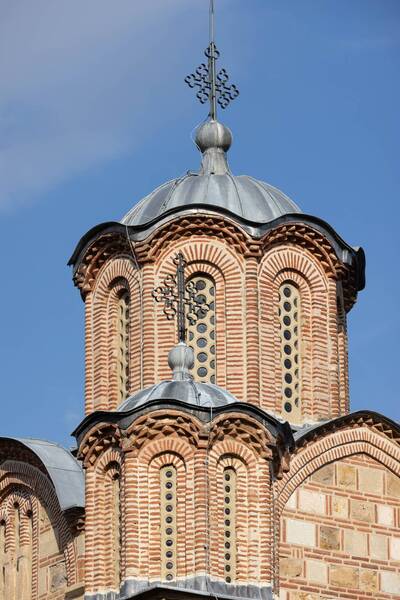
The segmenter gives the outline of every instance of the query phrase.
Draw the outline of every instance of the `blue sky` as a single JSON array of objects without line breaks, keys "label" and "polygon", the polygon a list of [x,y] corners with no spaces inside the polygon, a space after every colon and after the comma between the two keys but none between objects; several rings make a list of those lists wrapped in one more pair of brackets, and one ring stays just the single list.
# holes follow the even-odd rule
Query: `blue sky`
[{"label": "blue sky", "polygon": [[[208,0],[118,0],[36,0],[0,1],[0,198],[2,287],[0,363],[1,369],[2,435],[42,437],[71,445],[69,434],[83,415],[83,305],[66,263],[78,239],[92,226],[103,221],[119,219],[134,203],[162,182],[199,166],[199,156],[191,141],[192,130],[205,116],[205,111],[182,81],[202,60],[208,34]],[[242,94],[220,118],[234,130],[234,144],[230,152],[230,165],[235,174],[248,173],[281,188],[307,212],[327,220],[349,244],[364,246],[367,258],[367,285],[349,316],[351,408],[370,408],[400,420],[399,395],[396,374],[399,368],[399,239],[397,222],[400,216],[399,121],[400,91],[400,3],[396,0],[217,0],[217,43],[222,55],[221,60]]]}]

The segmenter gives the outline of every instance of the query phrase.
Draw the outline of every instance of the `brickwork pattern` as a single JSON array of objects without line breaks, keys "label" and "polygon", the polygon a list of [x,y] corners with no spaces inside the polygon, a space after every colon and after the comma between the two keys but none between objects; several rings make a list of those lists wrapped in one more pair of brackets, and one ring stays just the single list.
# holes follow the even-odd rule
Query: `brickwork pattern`
[{"label": "brickwork pattern", "polygon": [[87,433],[79,449],[86,471],[86,590],[93,593],[103,589],[111,589],[107,559],[112,553],[112,536],[108,533],[112,517],[107,498],[112,493],[103,481],[110,464],[119,465],[121,481],[121,555],[120,560],[122,581],[134,578],[151,582],[160,580],[162,573],[162,549],[160,495],[160,470],[170,464],[176,471],[176,549],[174,553],[176,579],[207,573],[213,578],[224,580],[224,560],[223,515],[219,508],[224,503],[223,472],[226,467],[234,468],[237,473],[238,496],[241,500],[236,507],[236,528],[237,550],[236,582],[243,583],[250,581],[266,584],[271,581],[270,558],[260,563],[259,558],[263,548],[271,548],[272,514],[270,508],[270,479],[277,451],[271,434],[252,418],[232,413],[217,418],[207,427],[193,417],[176,410],[154,412],[140,417],[123,433],[104,423]]},{"label": "brickwork pattern", "polygon": [[[9,600],[64,600],[67,590],[77,586],[83,579],[84,560],[83,533],[72,534],[69,524],[61,512],[53,486],[47,476],[35,466],[25,462],[10,460],[6,460],[0,466],[0,523],[4,523],[5,545],[0,549],[2,598]],[[16,525],[17,514],[21,524]],[[11,447],[8,454],[13,455]],[[17,560],[19,566],[17,575]]]},{"label": "brickwork pattern", "polygon": [[297,453],[288,472],[280,482],[281,502],[284,498],[281,526],[280,575],[282,600],[312,600],[337,598],[359,600],[369,598],[398,598],[400,591],[400,458],[399,446],[382,435],[366,427],[337,432],[319,440],[311,442]]},{"label": "brickwork pattern", "polygon": [[303,420],[337,417],[348,409],[347,338],[345,322],[343,289],[348,285],[343,267],[335,256],[320,248],[321,242],[303,227],[304,244],[300,244],[301,234],[296,233],[297,247],[292,242],[293,232],[277,230],[274,237],[271,232],[262,240],[253,240],[236,225],[217,232],[215,218],[205,217],[201,226],[198,218],[187,217],[185,231],[181,228],[182,218],[175,219],[182,236],[172,235],[173,225],[162,226],[144,242],[136,243],[134,253],[141,260],[139,272],[133,255],[109,255],[97,272],[90,290],[86,290],[86,413],[96,409],[115,409],[117,405],[117,379],[115,339],[116,304],[115,300],[123,285],[131,295],[130,369],[130,393],[170,377],[166,355],[176,341],[175,322],[165,320],[161,305],[155,305],[151,293],[175,267],[171,260],[176,252],[182,251],[188,262],[187,276],[203,273],[212,277],[216,286],[216,326],[217,384],[228,389],[241,400],[260,405],[279,414],[282,406],[282,380],[280,356],[278,305],[278,287],[287,280],[300,288],[302,315],[301,327]]}]

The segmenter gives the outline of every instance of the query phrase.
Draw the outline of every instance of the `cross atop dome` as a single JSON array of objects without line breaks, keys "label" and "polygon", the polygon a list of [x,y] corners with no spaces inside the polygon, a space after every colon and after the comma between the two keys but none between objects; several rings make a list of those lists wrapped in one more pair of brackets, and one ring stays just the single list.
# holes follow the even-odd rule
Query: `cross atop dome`
[{"label": "cross atop dome", "polygon": [[239,91],[236,85],[229,83],[229,76],[225,68],[223,68],[217,72],[216,65],[216,61],[220,55],[215,43],[215,19],[214,0],[210,0],[209,19],[210,42],[204,53],[208,60],[208,64],[202,63],[196,68],[195,72],[189,75],[185,78],[185,82],[192,88],[197,90],[196,95],[201,104],[205,104],[208,100],[210,104],[209,116],[211,120],[217,120],[217,103],[223,110],[239,95]]}]

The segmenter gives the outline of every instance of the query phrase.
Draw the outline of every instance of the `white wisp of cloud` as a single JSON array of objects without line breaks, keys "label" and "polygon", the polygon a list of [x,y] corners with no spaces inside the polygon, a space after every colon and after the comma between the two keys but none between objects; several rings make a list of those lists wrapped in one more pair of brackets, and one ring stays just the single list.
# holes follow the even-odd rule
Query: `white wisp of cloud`
[{"label": "white wisp of cloud", "polygon": [[[0,210],[30,200],[57,184],[90,167],[128,151],[135,139],[133,135],[145,130],[150,136],[161,117],[156,109],[157,98],[168,83],[173,66],[184,51],[184,39],[177,36],[180,20],[205,6],[183,0],[84,0],[19,0],[11,3],[0,0]],[[143,113],[150,114],[150,109],[154,117],[151,124],[144,122]]]}]

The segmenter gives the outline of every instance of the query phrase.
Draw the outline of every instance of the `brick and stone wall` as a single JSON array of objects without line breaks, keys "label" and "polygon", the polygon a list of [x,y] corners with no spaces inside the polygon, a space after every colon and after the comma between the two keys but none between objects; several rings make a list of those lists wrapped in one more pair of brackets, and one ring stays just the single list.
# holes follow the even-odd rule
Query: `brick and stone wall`
[{"label": "brick and stone wall", "polygon": [[[176,326],[174,321],[167,321],[163,313],[163,305],[154,303],[152,290],[163,283],[164,276],[176,270],[171,258],[181,250],[188,261],[187,276],[203,272],[214,280],[216,293],[216,381],[242,401],[247,401],[279,414],[283,405],[278,289],[283,282],[290,281],[300,290],[301,312],[300,332],[302,421],[311,421],[338,416],[348,411],[347,354],[347,340],[342,279],[343,270],[332,252],[328,261],[325,250],[319,249],[314,232],[305,230],[294,245],[289,235],[275,232],[277,238],[254,241],[237,225],[217,223],[220,219],[205,217],[179,217],[150,235],[142,242],[134,244],[122,253],[108,254],[101,267],[93,270],[93,278],[84,296],[86,304],[86,414],[98,409],[114,410],[118,406],[115,339],[115,297],[123,286],[131,296],[129,392],[134,393],[141,388],[170,377],[167,361],[167,353],[176,341]],[[170,236],[174,229],[179,228],[180,235]]]},{"label": "brick and stone wall", "polygon": [[[66,518],[60,508],[53,484],[39,465],[33,465],[28,462],[12,460],[6,460],[1,463],[0,476],[0,596],[1,600],[63,600],[67,598],[83,598],[84,544],[84,533],[78,530]],[[10,444],[9,454],[13,456],[13,449]],[[18,447],[14,454],[18,455]]]},{"label": "brick and stone wall", "polygon": [[309,600],[341,598],[359,600],[369,598],[379,599],[398,598],[400,594],[400,478],[378,461],[362,452],[325,465],[306,478],[290,496],[284,509],[281,522],[280,568],[281,600]]}]

